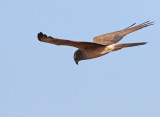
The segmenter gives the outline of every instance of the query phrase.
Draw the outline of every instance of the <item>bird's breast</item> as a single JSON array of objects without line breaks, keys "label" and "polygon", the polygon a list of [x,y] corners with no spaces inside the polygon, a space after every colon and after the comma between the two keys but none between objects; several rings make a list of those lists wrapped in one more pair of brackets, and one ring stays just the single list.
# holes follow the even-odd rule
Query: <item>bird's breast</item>
[{"label": "bird's breast", "polygon": [[88,49],[84,50],[85,57],[86,59],[90,59],[102,56],[110,52],[114,51],[115,48],[114,48],[116,44],[112,44],[112,45],[105,46],[100,48],[96,48]]}]

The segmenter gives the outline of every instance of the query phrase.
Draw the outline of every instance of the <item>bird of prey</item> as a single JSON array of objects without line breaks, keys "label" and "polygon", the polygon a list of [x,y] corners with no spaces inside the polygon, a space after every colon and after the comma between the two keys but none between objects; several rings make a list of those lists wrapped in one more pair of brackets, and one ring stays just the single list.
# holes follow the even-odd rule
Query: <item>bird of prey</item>
[{"label": "bird of prey", "polygon": [[82,60],[90,59],[102,56],[111,52],[119,50],[123,48],[135,46],[143,45],[147,43],[148,42],[131,43],[117,44],[123,37],[130,33],[138,30],[148,26],[153,25],[153,22],[147,21],[143,23],[135,26],[136,23],[135,23],[124,29],[119,31],[109,33],[94,37],[93,42],[89,42],[75,41],[60,39],[52,37],[42,33],[43,32],[38,33],[38,37],[39,41],[40,41],[57,45],[63,45],[70,46],[78,48],[79,49],[75,51],[74,56],[75,63],[78,65],[78,63],[81,59]]}]

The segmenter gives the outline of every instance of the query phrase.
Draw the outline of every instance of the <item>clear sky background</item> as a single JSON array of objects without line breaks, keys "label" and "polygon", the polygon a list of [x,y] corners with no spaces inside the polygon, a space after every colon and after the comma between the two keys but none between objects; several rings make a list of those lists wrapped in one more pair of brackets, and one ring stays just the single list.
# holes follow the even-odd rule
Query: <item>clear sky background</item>
[{"label": "clear sky background", "polygon": [[[42,0],[0,0],[0,75],[0,117],[160,117],[160,53],[160,36],[160,1],[158,0]],[[123,29],[135,22],[139,24],[148,20],[155,21],[155,25],[142,29],[127,36],[119,43],[138,42],[148,42],[147,45],[124,49],[92,60],[80,61],[78,67],[73,60],[73,54],[76,48],[64,46],[57,46],[45,43],[39,42],[37,38],[37,33],[42,32],[54,37],[80,41],[92,41],[93,37],[106,33]]]}]

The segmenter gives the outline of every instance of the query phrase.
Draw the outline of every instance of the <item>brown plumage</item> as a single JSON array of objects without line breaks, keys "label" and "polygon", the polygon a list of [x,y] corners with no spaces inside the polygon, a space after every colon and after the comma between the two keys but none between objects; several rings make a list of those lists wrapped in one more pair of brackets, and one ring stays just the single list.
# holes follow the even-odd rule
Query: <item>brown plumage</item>
[{"label": "brown plumage", "polygon": [[80,60],[92,59],[93,58],[99,57],[106,54],[126,47],[130,47],[135,46],[142,45],[146,44],[146,42],[136,43],[131,43],[119,44],[115,44],[118,42],[125,36],[130,33],[138,30],[148,26],[153,25],[153,22],[148,21],[134,27],[135,23],[126,28],[122,30],[98,36],[93,39],[93,42],[87,42],[77,41],[65,40],[51,37],[44,34],[42,32],[38,33],[38,37],[39,41],[45,42],[57,45],[65,45],[75,47],[79,49],[74,53],[74,59],[77,65]]}]

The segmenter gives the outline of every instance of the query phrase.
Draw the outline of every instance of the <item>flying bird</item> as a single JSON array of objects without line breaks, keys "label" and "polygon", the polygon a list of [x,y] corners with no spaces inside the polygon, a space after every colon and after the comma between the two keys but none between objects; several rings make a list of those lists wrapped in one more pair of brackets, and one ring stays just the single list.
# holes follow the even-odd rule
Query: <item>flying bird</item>
[{"label": "flying bird", "polygon": [[79,49],[75,51],[74,56],[75,63],[78,65],[78,62],[82,60],[85,60],[94,58],[102,56],[111,52],[119,50],[123,48],[137,46],[146,44],[148,42],[131,43],[117,44],[122,38],[128,34],[143,28],[148,26],[153,25],[153,22],[147,21],[143,23],[135,26],[136,23],[135,23],[124,29],[119,31],[109,33],[94,37],[93,42],[89,42],[75,41],[60,39],[52,37],[42,33],[43,32],[38,33],[38,37],[39,41],[40,41],[57,45],[63,45],[70,46],[78,48]]}]

